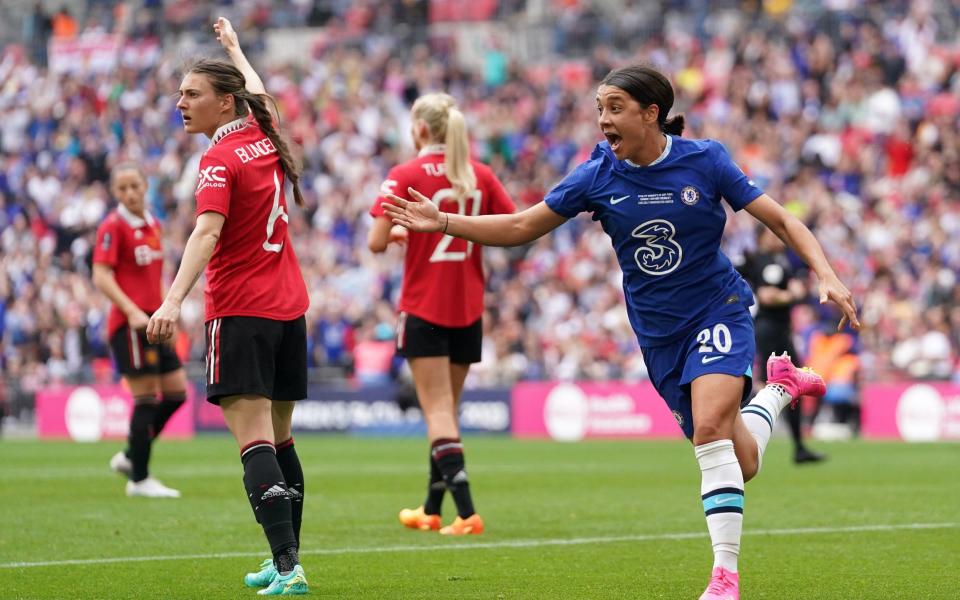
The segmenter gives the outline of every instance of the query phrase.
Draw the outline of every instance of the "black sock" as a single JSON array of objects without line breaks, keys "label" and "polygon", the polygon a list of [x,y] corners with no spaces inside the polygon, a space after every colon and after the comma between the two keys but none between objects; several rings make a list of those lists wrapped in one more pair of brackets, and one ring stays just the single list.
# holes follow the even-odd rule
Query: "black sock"
[{"label": "black sock", "polygon": [[277,460],[275,449],[270,441],[258,440],[246,445],[241,451],[241,458],[244,469],[243,481],[250,503],[271,547],[275,565],[280,569],[279,561],[282,556],[290,555],[284,551],[297,547],[292,525],[290,496]]},{"label": "black sock", "polygon": [[166,424],[172,416],[183,404],[186,398],[185,392],[166,392],[161,394],[161,401],[157,406],[157,410],[154,423],[154,437],[159,436]]},{"label": "black sock", "polygon": [[429,457],[430,467],[430,472],[428,484],[428,490],[424,506],[424,513],[430,515],[440,515],[442,503],[446,489],[442,474],[437,463],[433,458],[432,451]]},{"label": "black sock", "polygon": [[302,520],[304,496],[305,492],[303,470],[294,446],[294,440],[291,436],[289,440],[276,444],[277,460],[291,496],[291,510],[293,527],[298,549],[300,546],[300,533]]},{"label": "black sock", "polygon": [[129,455],[132,465],[130,480],[137,482],[147,478],[150,455],[153,436],[153,427],[156,411],[156,404],[152,396],[134,398],[135,405],[132,413],[128,439]]},{"label": "black sock", "polygon": [[450,492],[456,504],[458,515],[462,518],[468,518],[475,513],[469,487],[462,445],[459,438],[455,439],[437,439],[431,445],[431,453],[441,472],[446,487]]},{"label": "black sock", "polygon": [[275,555],[274,562],[274,566],[281,575],[288,575],[299,562],[298,552],[296,547],[289,547],[282,551],[281,551],[279,555]]}]

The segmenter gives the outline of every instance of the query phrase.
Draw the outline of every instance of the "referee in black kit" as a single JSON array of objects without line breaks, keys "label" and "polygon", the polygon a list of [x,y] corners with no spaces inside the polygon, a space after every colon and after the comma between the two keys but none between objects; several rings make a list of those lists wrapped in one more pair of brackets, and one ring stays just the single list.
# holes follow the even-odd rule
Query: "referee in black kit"
[{"label": "referee in black kit", "polygon": [[[791,266],[784,243],[768,228],[762,227],[758,235],[757,252],[748,255],[740,271],[753,288],[757,302],[757,312],[755,318],[756,346],[761,365],[771,353],[781,354],[785,352],[799,361],[792,339],[791,314],[793,306],[803,300],[807,293],[806,286]],[[785,410],[794,446],[794,463],[814,463],[824,460],[826,455],[809,450],[803,442],[801,429],[802,411],[800,402]],[[754,373],[761,387],[765,384],[766,372],[762,367]]]}]

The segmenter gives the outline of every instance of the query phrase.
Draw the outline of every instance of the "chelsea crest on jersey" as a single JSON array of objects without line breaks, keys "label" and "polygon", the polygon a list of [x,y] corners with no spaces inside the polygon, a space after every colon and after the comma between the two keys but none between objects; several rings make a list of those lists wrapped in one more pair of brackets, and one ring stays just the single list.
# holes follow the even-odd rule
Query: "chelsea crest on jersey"
[{"label": "chelsea crest on jersey", "polygon": [[714,140],[692,140],[666,135],[666,147],[659,158],[645,167],[616,159],[606,141],[597,145],[589,160],[578,166],[546,196],[545,203],[561,216],[571,218],[582,212],[590,212],[610,237],[624,275],[624,289],[629,317],[641,345],[646,346],[670,343],[687,334],[689,326],[708,311],[724,304],[752,305],[752,293],[719,248],[727,214],[720,202],[723,198],[735,210],[740,210],[763,193],[732,160],[723,146]]}]

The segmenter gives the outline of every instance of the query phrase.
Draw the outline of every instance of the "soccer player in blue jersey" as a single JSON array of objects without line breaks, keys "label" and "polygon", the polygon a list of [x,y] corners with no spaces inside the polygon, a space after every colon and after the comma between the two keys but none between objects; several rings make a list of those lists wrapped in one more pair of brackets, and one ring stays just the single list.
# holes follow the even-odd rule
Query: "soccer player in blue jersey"
[{"label": "soccer player in blue jersey", "polygon": [[683,116],[667,117],[675,99],[672,87],[665,75],[647,66],[631,66],[610,72],[597,89],[598,124],[605,138],[586,161],[574,169],[538,204],[516,214],[473,216],[442,213],[421,194],[409,189],[413,202],[391,195],[384,208],[392,221],[414,231],[437,231],[485,245],[512,246],[530,243],[583,211],[589,211],[610,237],[622,270],[627,310],[654,385],[693,444],[702,474],[701,495],[715,557],[711,580],[700,600],[740,600],[737,566],[742,528],[744,483],[756,475],[779,411],[803,395],[824,395],[824,381],[813,372],[796,368],[787,354],[767,360],[767,386],[741,409],[750,392],[755,343],[752,320],[747,308],[753,303],[751,291],[719,248],[726,218],[721,197],[735,210],[745,209],[796,251],[819,277],[820,302],[833,301],[843,310],[840,325],[860,326],[851,292],[840,282],[811,231],[753,183],[737,166],[720,142],[682,139]]}]

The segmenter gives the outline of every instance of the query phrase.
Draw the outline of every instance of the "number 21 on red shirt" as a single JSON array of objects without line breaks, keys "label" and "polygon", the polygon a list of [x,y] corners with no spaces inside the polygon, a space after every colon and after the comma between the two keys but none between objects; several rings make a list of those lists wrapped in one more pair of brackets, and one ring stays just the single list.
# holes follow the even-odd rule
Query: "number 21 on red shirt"
[{"label": "number 21 on red shirt", "polygon": [[[480,190],[475,190],[464,196],[458,198],[454,189],[444,188],[434,194],[431,200],[439,209],[441,202],[448,201],[453,201],[457,203],[457,214],[474,216],[479,215],[481,204],[482,194]],[[450,235],[444,235],[434,250],[429,260],[431,262],[463,262],[471,255],[474,243],[467,242],[466,251],[448,251],[449,247],[455,238]]]}]

